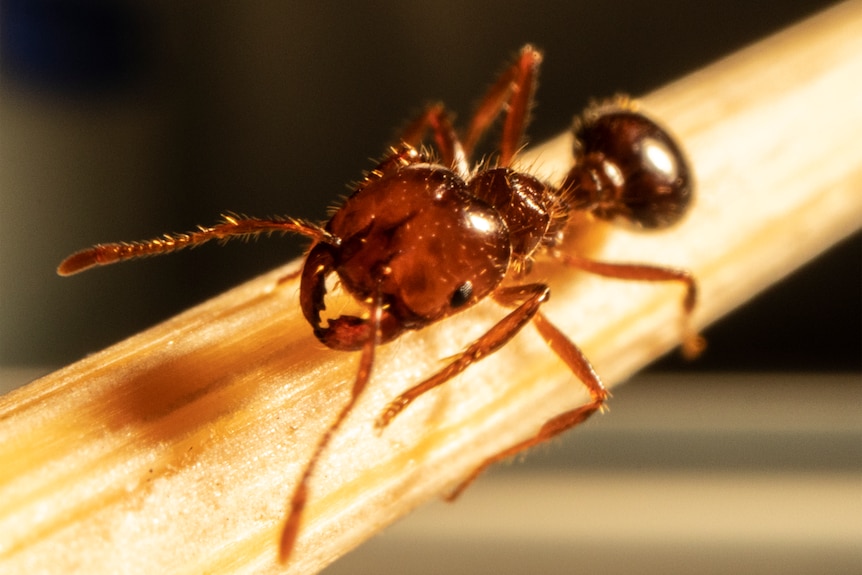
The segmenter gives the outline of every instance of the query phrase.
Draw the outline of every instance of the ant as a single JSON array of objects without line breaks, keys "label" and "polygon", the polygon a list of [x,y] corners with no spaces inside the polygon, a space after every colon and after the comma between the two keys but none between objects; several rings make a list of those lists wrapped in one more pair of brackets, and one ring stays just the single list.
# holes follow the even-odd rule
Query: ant
[{"label": "ant", "polygon": [[[577,213],[604,220],[618,220],[641,229],[663,228],[678,221],[694,195],[685,158],[672,138],[624,97],[591,106],[574,122],[574,165],[558,188],[511,167],[523,140],[542,54],[527,44],[483,97],[463,137],[458,136],[443,105],[431,105],[402,132],[400,140],[323,225],[288,217],[255,218],[230,214],[214,226],[146,241],[100,244],[69,256],[58,268],[59,275],[71,275],[94,266],[172,252],[209,242],[279,232],[300,234],[313,240],[300,274],[300,307],[315,336],[331,349],[360,352],[359,365],[350,398],[319,441],[293,493],[280,544],[280,559],[286,561],[294,547],[307,499],[309,481],[324,450],[360,396],[371,376],[376,347],[394,340],[407,330],[417,330],[460,312],[489,297],[510,310],[506,316],[433,375],[390,401],[374,424],[384,428],[414,400],[504,346],[529,322],[589,391],[590,402],[548,420],[535,435],[486,460],[448,496],[452,500],[489,465],[568,430],[603,408],[609,393],[581,350],[550,322],[540,309],[551,293],[545,282],[524,282],[535,259],[543,256],[569,267],[611,278],[682,283],[686,289],[682,304],[686,324],[683,350],[696,355],[703,342],[687,325],[696,303],[696,281],[687,270],[638,264],[601,262],[558,250]],[[321,319],[331,274],[365,311],[360,314]],[[504,116],[497,160],[470,164],[477,143],[500,114]],[[437,154],[420,145],[430,129]]]}]

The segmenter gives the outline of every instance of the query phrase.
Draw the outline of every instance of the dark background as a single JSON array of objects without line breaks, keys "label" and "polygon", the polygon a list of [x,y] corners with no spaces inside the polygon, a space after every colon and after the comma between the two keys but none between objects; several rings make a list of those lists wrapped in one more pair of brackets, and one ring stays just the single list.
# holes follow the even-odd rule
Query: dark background
[{"label": "dark background", "polygon": [[[788,0],[781,3],[721,2],[472,2],[456,1],[331,3],[48,0],[4,0],[0,6],[2,73],[0,94],[0,365],[60,366],[102,348],[299,255],[303,242],[290,238],[214,247],[98,270],[63,280],[53,270],[65,255],[99,241],[142,239],[212,223],[226,210],[256,215],[288,214],[318,220],[388,145],[398,126],[430,99],[441,99],[464,118],[500,67],[525,41],[546,51],[531,138],[538,142],[563,130],[590,98],[622,91],[641,95],[832,4],[813,0]],[[820,371],[862,370],[862,243],[858,234],[707,331],[711,348],[691,366],[669,356],[656,369]]]}]

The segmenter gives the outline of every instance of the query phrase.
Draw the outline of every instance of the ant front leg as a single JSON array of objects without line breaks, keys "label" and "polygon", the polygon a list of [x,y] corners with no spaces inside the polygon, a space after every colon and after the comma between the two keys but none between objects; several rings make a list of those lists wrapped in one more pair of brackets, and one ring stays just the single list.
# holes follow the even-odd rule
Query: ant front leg
[{"label": "ant front leg", "polygon": [[383,306],[380,296],[375,301],[371,310],[371,316],[366,322],[371,328],[367,330],[368,336],[362,345],[358,371],[351,392],[349,401],[341,410],[319,441],[302,474],[290,500],[289,513],[282,530],[279,551],[280,562],[284,563],[288,561],[296,542],[307,502],[309,481],[322,454],[339,428],[353,409],[358,399],[369,381],[374,361],[375,349],[379,342],[380,325],[383,314]]},{"label": "ant front leg", "polygon": [[690,326],[692,314],[697,302],[697,283],[690,271],[682,269],[641,264],[600,262],[574,255],[554,251],[553,256],[567,266],[605,277],[617,279],[643,281],[655,281],[662,282],[667,281],[678,282],[684,285],[686,291],[682,301],[683,314],[683,338],[682,349],[684,356],[690,359],[700,354],[706,346],[705,340]]}]

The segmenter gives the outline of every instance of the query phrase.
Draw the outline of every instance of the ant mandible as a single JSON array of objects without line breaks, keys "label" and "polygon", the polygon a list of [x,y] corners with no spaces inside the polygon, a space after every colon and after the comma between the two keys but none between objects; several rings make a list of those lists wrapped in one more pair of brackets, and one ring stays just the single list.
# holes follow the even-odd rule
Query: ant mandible
[{"label": "ant mandible", "polygon": [[[687,161],[671,137],[624,98],[590,106],[575,122],[574,164],[561,186],[555,187],[511,167],[523,140],[542,54],[528,44],[483,97],[463,138],[459,138],[443,105],[432,105],[403,131],[400,142],[357,186],[355,190],[323,226],[290,217],[261,218],[227,215],[219,225],[145,241],[101,244],[73,254],[59,265],[58,274],[69,275],[94,267],[146,256],[169,253],[208,242],[279,232],[305,235],[313,240],[301,271],[300,306],[316,337],[331,349],[361,352],[351,397],[319,441],[293,493],[280,544],[280,558],[285,562],[294,547],[307,499],[309,480],[322,453],[357,401],[372,374],[375,348],[410,330],[420,329],[461,311],[488,297],[512,311],[436,373],[391,401],[375,422],[382,429],[414,400],[502,347],[530,321],[545,341],[588,389],[590,402],[548,420],[535,435],[486,460],[448,496],[453,499],[489,465],[576,426],[602,408],[609,394],[582,351],[539,311],[551,293],[545,282],[524,283],[534,260],[541,256],[590,273],[620,279],[679,282],[684,285],[684,349],[695,354],[701,339],[687,327],[696,299],[696,283],[689,271],[648,265],[599,262],[557,249],[575,212],[606,220],[620,220],[639,228],[661,228],[677,222],[693,198]],[[329,276],[336,274],[342,286],[366,312],[321,320]],[[502,112],[504,116],[497,162],[470,165],[476,144]],[[439,158],[419,146],[430,129]]]}]

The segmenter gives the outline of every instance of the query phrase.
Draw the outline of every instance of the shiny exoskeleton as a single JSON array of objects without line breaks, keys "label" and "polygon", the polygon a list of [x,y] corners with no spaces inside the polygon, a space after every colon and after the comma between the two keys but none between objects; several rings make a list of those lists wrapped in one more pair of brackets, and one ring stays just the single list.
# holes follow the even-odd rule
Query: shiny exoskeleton
[{"label": "shiny exoskeleton", "polygon": [[[534,259],[548,258],[591,273],[622,279],[680,282],[687,288],[682,305],[686,321],[695,306],[696,282],[686,270],[647,265],[600,262],[558,249],[575,212],[646,229],[670,226],[683,215],[692,198],[691,180],[684,156],[668,134],[623,97],[589,107],[574,125],[573,167],[558,188],[511,167],[523,137],[542,54],[528,44],[486,93],[462,138],[458,136],[443,105],[431,105],[405,129],[400,140],[323,226],[291,218],[254,218],[229,215],[218,225],[140,242],[101,244],[69,256],[57,270],[64,276],[95,266],[144,256],[167,253],[213,240],[276,232],[298,233],[314,240],[301,272],[300,306],[316,337],[332,349],[361,351],[359,366],[351,397],[320,440],[295,489],[281,540],[280,555],[285,561],[295,544],[308,494],[308,482],[323,451],[370,379],[376,346],[392,341],[405,331],[424,328],[490,297],[511,311],[435,374],[390,401],[375,424],[382,428],[415,399],[503,346],[529,322],[588,389],[592,400],[545,423],[536,434],[484,462],[449,495],[454,497],[488,465],[576,426],[602,407],[609,394],[581,350],[553,325],[539,309],[551,293],[546,283],[526,281]],[[334,275],[363,312],[323,319],[328,281]],[[502,114],[502,135],[495,163],[470,164],[476,145],[489,126]],[[698,337],[686,330],[686,348],[696,352]],[[430,131],[436,153],[421,146]]]}]

